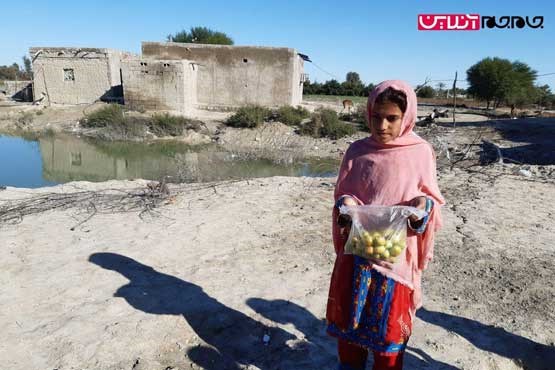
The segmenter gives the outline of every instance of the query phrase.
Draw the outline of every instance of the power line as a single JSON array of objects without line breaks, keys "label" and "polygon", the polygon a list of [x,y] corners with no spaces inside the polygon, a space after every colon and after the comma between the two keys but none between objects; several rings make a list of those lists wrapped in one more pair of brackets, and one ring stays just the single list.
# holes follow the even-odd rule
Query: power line
[{"label": "power line", "polygon": [[316,68],[332,77],[337,80],[340,80],[340,78],[339,78],[333,74],[327,71],[320,67],[315,63],[312,60],[311,62]]}]

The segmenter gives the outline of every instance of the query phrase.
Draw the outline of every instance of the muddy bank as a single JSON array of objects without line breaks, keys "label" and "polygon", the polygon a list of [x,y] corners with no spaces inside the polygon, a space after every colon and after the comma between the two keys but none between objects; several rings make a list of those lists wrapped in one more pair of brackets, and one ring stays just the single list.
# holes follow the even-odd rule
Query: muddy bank
[{"label": "muddy bank", "polygon": [[[245,129],[228,127],[223,123],[230,113],[199,111],[190,118],[200,123],[198,130],[186,130],[182,136],[160,138],[148,133],[143,137],[137,137],[134,141],[177,140],[189,145],[198,145],[214,143],[227,150],[264,157],[269,159],[290,162],[296,159],[310,157],[333,158],[340,158],[343,149],[348,143],[366,136],[363,132],[339,140],[319,139],[299,135],[295,128],[276,122],[269,122],[256,129]],[[18,105],[7,107],[0,107],[0,132],[15,134],[36,135],[47,133],[63,133],[98,139],[106,139],[116,137],[111,133],[101,129],[90,129],[79,126],[79,122],[86,114],[105,106],[99,103],[91,106],[50,107],[46,108],[29,105]]]},{"label": "muddy bank", "polygon": [[[198,111],[189,118],[198,122],[198,129],[185,131],[181,136],[160,138],[148,132],[142,137],[136,137],[134,141],[147,141],[176,140],[189,145],[217,144],[225,150],[287,163],[303,158],[317,157],[321,158],[340,159],[346,147],[355,140],[368,136],[366,132],[359,131],[354,135],[335,140],[300,135],[295,127],[288,126],[278,122],[268,122],[256,129],[248,129],[228,127],[223,122],[232,113]],[[79,122],[85,115],[105,106],[102,102],[87,106],[43,107],[21,104],[0,108],[0,132],[31,135],[40,135],[46,133],[62,133],[102,140],[117,138],[117,134],[104,129],[91,129],[80,126]],[[309,101],[303,104],[310,112],[322,107],[341,111],[341,106],[335,103]],[[458,122],[470,122],[483,121],[487,118],[478,115],[461,113],[457,115]],[[423,116],[432,112],[432,107],[421,107],[418,114]],[[441,119],[440,122],[450,122],[450,119]],[[418,133],[423,129],[417,128]]]}]

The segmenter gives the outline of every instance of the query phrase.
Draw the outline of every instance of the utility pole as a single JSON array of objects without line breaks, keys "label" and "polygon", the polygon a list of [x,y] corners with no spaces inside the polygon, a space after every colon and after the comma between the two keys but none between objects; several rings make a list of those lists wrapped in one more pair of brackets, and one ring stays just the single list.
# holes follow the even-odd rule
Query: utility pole
[{"label": "utility pole", "polygon": [[456,123],[456,117],[455,119],[456,109],[456,92],[457,72],[456,70],[455,77],[453,84],[453,127],[455,127]]}]

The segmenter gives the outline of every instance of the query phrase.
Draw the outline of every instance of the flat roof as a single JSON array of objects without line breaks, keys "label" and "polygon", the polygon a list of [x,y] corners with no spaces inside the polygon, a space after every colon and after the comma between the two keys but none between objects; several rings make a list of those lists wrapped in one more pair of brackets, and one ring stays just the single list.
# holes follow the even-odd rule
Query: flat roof
[{"label": "flat roof", "polygon": [[213,48],[228,49],[239,49],[243,48],[265,50],[286,50],[292,52],[296,52],[294,48],[284,47],[255,46],[243,45],[231,45],[209,44],[190,43],[170,42],[156,42],[144,41],[141,43],[142,47],[147,46],[174,46],[186,48],[205,49]]}]

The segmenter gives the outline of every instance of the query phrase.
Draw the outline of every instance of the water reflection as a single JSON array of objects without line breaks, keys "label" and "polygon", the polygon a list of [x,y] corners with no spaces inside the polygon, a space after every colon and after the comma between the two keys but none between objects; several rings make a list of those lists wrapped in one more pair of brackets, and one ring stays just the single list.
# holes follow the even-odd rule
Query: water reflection
[{"label": "water reflection", "polygon": [[130,179],[137,178],[156,179],[162,176],[177,173],[179,164],[173,159],[157,152],[147,153],[138,151],[118,152],[117,144],[115,144],[114,153],[110,153],[110,145],[95,145],[90,142],[70,137],[55,137],[39,138],[39,145],[43,161],[43,175],[45,179],[60,183],[78,180],[93,181],[104,181],[112,179]]},{"label": "water reflection", "polygon": [[[38,138],[39,157],[32,159],[39,164],[42,160],[42,184],[27,184],[13,180],[22,174],[12,168],[8,181],[4,180],[5,185],[30,187],[43,186],[49,184],[81,180],[90,181],[104,181],[112,179],[131,179],[140,178],[156,180],[168,175],[171,182],[199,182],[241,178],[277,176],[334,176],[339,163],[334,160],[313,160],[293,161],[294,163],[276,163],[267,159],[253,158],[243,154],[227,152],[214,145],[192,147],[176,142],[166,142],[153,144],[141,143],[117,143],[95,142],[68,136],[50,136]],[[37,151],[35,146],[33,157],[37,157]],[[285,155],[283,162],[291,162]],[[26,149],[20,148],[17,155]],[[0,171],[4,170],[4,165],[0,165]],[[0,151],[7,152],[3,147]],[[41,166],[35,166],[35,171]]]}]

